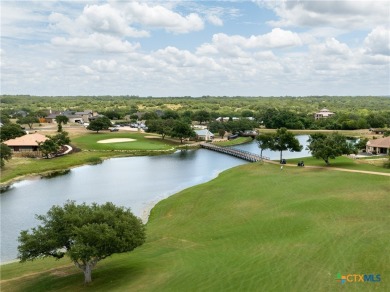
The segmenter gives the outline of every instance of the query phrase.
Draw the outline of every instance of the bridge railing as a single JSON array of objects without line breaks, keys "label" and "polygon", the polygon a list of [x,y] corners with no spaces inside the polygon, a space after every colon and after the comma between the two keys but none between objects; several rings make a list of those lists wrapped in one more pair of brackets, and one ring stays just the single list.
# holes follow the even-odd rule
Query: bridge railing
[{"label": "bridge railing", "polygon": [[204,148],[212,150],[230,155],[236,157],[252,162],[254,162],[262,160],[269,160],[269,158],[267,157],[261,157],[260,155],[252,153],[248,151],[234,148],[230,147],[223,147],[207,143],[201,143],[200,146]]}]

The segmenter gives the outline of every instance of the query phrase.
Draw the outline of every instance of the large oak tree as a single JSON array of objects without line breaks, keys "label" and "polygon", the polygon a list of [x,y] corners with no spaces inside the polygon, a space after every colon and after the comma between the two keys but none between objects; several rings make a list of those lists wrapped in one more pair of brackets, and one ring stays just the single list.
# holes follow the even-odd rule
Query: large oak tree
[{"label": "large oak tree", "polygon": [[116,253],[128,252],[143,244],[145,240],[145,228],[140,219],[133,215],[130,210],[123,207],[118,207],[108,202],[102,205],[95,204],[87,205],[84,203],[80,205],[76,205],[74,201],[69,201],[62,206],[54,206],[48,211],[46,215],[40,215],[36,218],[43,223],[36,228],[32,228],[31,232],[26,230],[22,231],[19,238],[18,257],[21,262],[47,257],[53,257],[59,259],[67,255],[74,263],[79,268],[83,271],[85,283],[92,282],[92,270],[98,262]]},{"label": "large oak tree", "polygon": [[88,130],[96,131],[97,134],[100,130],[106,130],[110,127],[112,126],[111,121],[106,117],[98,117],[90,122],[90,123],[87,127]]},{"label": "large oak tree", "polygon": [[279,151],[280,153],[280,161],[282,161],[282,152],[287,150],[291,152],[297,152],[301,151],[303,147],[295,137],[293,133],[286,130],[288,129],[284,128],[281,128],[276,130],[278,131],[274,134],[273,134],[272,138],[269,142],[268,148],[273,151]]},{"label": "large oak tree", "polygon": [[312,134],[308,140],[309,144],[306,148],[311,152],[312,156],[318,159],[323,159],[328,166],[330,164],[329,159],[334,159],[339,156],[346,154],[347,155],[355,153],[356,155],[357,151],[353,144],[349,143],[346,137],[336,132],[327,135],[320,133]]}]

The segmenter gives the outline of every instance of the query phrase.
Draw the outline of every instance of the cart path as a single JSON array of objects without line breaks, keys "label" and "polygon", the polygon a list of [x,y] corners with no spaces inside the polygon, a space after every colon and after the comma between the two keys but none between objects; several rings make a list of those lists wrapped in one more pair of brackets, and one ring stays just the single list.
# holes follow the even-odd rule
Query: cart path
[{"label": "cart path", "polygon": [[[389,176],[390,178],[390,173],[378,172],[371,171],[357,170],[341,168],[336,167],[318,166],[306,166],[305,164],[304,168],[319,169],[327,170],[331,171],[331,170],[348,172],[357,173],[368,174],[384,176]],[[297,167],[297,165],[295,164],[284,164],[284,166],[293,167]],[[271,161],[266,161],[267,163],[276,164],[280,164],[279,162]]]}]

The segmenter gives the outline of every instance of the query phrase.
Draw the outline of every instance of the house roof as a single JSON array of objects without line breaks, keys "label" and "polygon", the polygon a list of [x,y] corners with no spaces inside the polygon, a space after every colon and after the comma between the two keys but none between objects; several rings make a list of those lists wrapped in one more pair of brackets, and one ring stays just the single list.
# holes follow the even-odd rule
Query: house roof
[{"label": "house roof", "polygon": [[60,115],[58,114],[53,113],[51,114],[50,114],[45,118],[50,119],[55,119],[57,115]]},{"label": "house roof", "polygon": [[85,110],[81,112],[75,112],[75,115],[87,115],[92,114],[92,111],[90,110]]},{"label": "house roof", "polygon": [[389,148],[390,148],[390,136],[388,137],[382,138],[371,140],[367,142],[367,145],[371,147]]},{"label": "house roof", "polygon": [[7,146],[38,146],[38,142],[43,142],[47,140],[48,139],[47,137],[43,135],[38,133],[33,133],[35,134],[30,134],[15,138],[16,139],[11,139],[4,142]]},{"label": "house roof", "polygon": [[195,130],[195,133],[199,136],[214,136],[213,133],[206,129],[201,129],[203,130]]},{"label": "house roof", "polygon": [[320,114],[325,115],[334,114],[334,113],[329,111],[328,109],[324,108],[322,109],[318,112],[315,114]]}]

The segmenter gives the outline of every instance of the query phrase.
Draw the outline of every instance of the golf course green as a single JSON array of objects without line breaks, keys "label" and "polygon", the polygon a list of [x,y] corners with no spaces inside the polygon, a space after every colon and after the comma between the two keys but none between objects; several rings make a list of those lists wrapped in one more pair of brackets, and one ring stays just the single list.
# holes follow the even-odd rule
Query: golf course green
[{"label": "golf course green", "polygon": [[[377,175],[295,167],[285,167],[282,171],[278,165],[254,163],[227,170],[211,181],[185,190],[158,203],[152,211],[147,226],[147,243],[130,253],[118,254],[100,262],[92,274],[93,283],[86,287],[83,283],[83,274],[66,259],[58,261],[46,259],[23,264],[15,263],[1,266],[1,291],[260,291],[390,291],[390,177]],[[338,272],[343,275],[354,274],[380,275],[381,282],[348,282],[343,284],[336,280]]]},{"label": "golf course green", "polygon": [[[168,145],[167,141],[162,142],[160,138],[157,135],[154,139],[145,137],[145,134],[137,133],[122,133],[91,133],[76,138],[72,140],[73,144],[82,149],[89,150],[168,150],[172,149],[172,145]],[[111,139],[129,139],[129,141],[119,142],[104,143]]]}]

